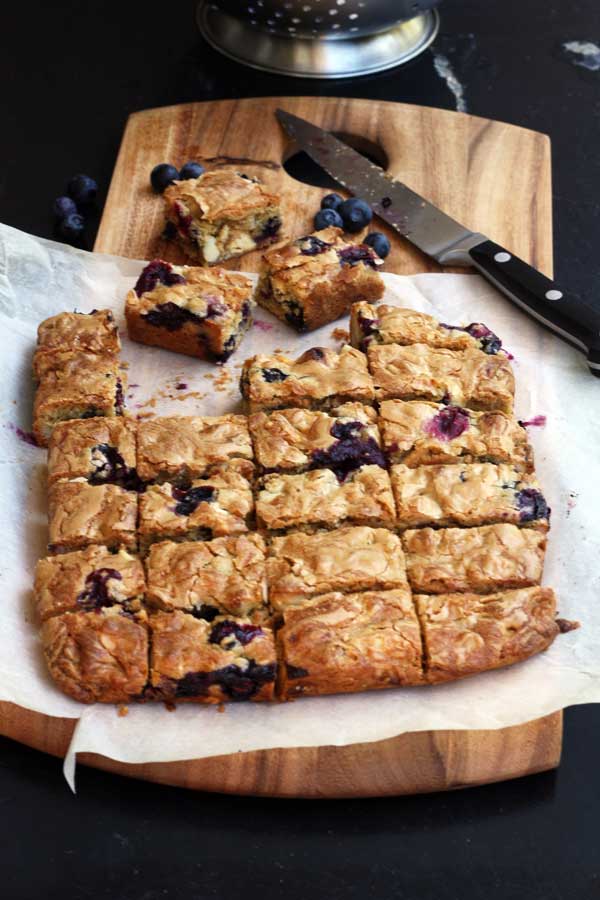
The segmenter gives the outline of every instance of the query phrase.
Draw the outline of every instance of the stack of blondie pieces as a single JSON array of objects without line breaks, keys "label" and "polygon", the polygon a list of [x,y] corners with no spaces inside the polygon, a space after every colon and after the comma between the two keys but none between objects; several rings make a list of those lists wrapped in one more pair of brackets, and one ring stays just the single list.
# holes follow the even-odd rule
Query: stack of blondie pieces
[{"label": "stack of blondie pieces", "polygon": [[35,586],[44,650],[51,674],[64,691],[82,702],[267,700],[443,682],[517,662],[547,648],[558,633],[554,591],[540,586],[549,512],[534,475],[526,432],[512,416],[513,377],[499,340],[482,325],[454,328],[410,310],[358,303],[352,313],[353,343],[339,352],[315,347],[294,361],[279,353],[247,359],[240,384],[249,415],[162,417],[141,421],[95,417],[57,422],[52,432],[48,454],[50,555],[38,563]]}]

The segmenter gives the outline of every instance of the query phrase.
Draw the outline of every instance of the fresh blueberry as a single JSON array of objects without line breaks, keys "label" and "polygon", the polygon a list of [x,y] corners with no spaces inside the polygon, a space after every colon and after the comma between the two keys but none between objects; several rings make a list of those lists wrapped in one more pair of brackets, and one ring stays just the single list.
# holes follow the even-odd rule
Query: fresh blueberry
[{"label": "fresh blueberry", "polygon": [[337,210],[344,201],[340,195],[336,193],[330,193],[322,198],[321,203],[321,210],[331,209],[332,210]]},{"label": "fresh blueberry", "polygon": [[179,179],[182,180],[194,179],[200,177],[205,171],[204,167],[198,163],[190,160],[183,165],[179,172]]},{"label": "fresh blueberry", "polygon": [[365,201],[358,198],[351,198],[342,202],[337,211],[343,220],[345,230],[351,233],[355,233],[368,226],[372,219],[372,212],[371,208]]},{"label": "fresh blueberry", "polygon": [[68,215],[77,213],[77,207],[74,201],[69,196],[62,196],[55,199],[53,205],[53,214],[57,220],[62,220]]},{"label": "fresh blueberry", "polygon": [[76,243],[82,238],[84,230],[84,220],[82,216],[76,213],[71,213],[61,220],[58,226],[58,231],[61,237],[68,242]]},{"label": "fresh blueberry", "polygon": [[343,228],[344,224],[340,215],[335,209],[330,208],[326,208],[319,211],[314,218],[314,227],[316,231],[332,226]]},{"label": "fresh blueberry", "polygon": [[169,164],[163,163],[154,167],[150,175],[150,179],[152,187],[156,193],[163,193],[168,186],[179,179],[179,172],[175,167]]},{"label": "fresh blueberry", "polygon": [[84,174],[79,174],[70,179],[67,188],[67,192],[76,204],[84,206],[90,203],[95,199],[98,189],[97,184],[94,179]]},{"label": "fresh blueberry", "polygon": [[389,239],[383,233],[375,232],[370,232],[364,240],[364,243],[372,248],[381,259],[385,259],[389,254],[391,247]]}]

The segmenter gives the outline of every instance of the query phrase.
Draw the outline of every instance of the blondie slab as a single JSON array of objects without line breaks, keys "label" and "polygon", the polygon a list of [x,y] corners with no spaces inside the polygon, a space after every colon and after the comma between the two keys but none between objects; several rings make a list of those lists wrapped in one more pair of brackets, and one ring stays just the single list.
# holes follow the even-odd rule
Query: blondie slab
[{"label": "blondie slab", "polygon": [[136,470],[136,423],[124,417],[112,418],[95,417],[88,419],[73,419],[57,423],[50,437],[48,453],[48,483],[52,484],[57,481],[82,478],[93,484],[114,484],[132,490],[138,489],[140,485]]},{"label": "blondie slab", "polygon": [[50,486],[48,495],[49,543],[48,547],[50,554],[63,553],[96,544],[116,550],[120,545],[133,549],[137,548],[136,526],[138,503],[138,495],[113,484],[91,485],[84,478],[70,481],[59,481]]},{"label": "blondie slab", "polygon": [[120,352],[121,346],[116,323],[111,310],[95,310],[88,314],[64,312],[43,320],[38,327],[36,357],[46,354],[64,351],[90,353],[102,356],[116,356]]}]

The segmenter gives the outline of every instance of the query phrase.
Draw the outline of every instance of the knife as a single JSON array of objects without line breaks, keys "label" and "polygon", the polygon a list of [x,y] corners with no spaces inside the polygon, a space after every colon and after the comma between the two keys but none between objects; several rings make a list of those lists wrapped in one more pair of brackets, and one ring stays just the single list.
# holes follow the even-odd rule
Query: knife
[{"label": "knife", "polygon": [[498,244],[460,224],[399,181],[394,180],[376,165],[330,133],[279,108],[275,114],[287,134],[322,168],[342,186],[371,205],[373,212],[422,251],[444,265],[473,266],[515,304],[563,339],[584,352],[591,373],[600,377],[600,310],[560,286]]}]

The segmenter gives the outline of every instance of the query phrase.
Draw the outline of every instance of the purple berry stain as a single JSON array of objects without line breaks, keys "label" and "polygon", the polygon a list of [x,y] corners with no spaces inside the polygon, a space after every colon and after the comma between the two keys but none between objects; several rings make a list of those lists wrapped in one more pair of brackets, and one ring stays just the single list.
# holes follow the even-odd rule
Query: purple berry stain
[{"label": "purple berry stain", "polygon": [[136,283],[134,290],[138,297],[145,293],[153,290],[159,283],[166,286],[172,286],[176,284],[185,284],[186,280],[183,276],[173,272],[173,267],[168,262],[158,259],[150,262],[142,271]]},{"label": "purple berry stain", "polygon": [[83,609],[89,611],[111,606],[113,601],[108,591],[107,582],[112,579],[122,581],[122,574],[117,570],[110,568],[100,568],[89,573],[85,579],[84,590],[77,596],[76,601]]},{"label": "purple berry stain", "polygon": [[449,441],[458,437],[462,434],[469,428],[470,422],[469,413],[463,408],[456,406],[448,406],[441,410],[430,420],[424,426],[424,430],[432,436],[444,441]]},{"label": "purple berry stain", "polygon": [[188,384],[184,382],[180,382],[175,385],[176,390],[185,390],[188,388]]},{"label": "purple berry stain", "polygon": [[539,519],[549,519],[551,511],[545,499],[539,490],[531,488],[527,488],[519,491],[516,495],[517,506],[520,511],[520,519],[522,522],[533,521]]},{"label": "purple berry stain", "polygon": [[547,424],[547,419],[545,415],[537,415],[528,420],[518,420],[520,425],[525,428],[532,426],[543,427]]},{"label": "purple berry stain", "polygon": [[238,623],[227,619],[216,624],[212,629],[209,636],[209,643],[220,644],[224,640],[233,636],[236,641],[243,645],[247,645],[255,638],[263,635],[264,633],[261,627],[246,623]]},{"label": "purple berry stain", "polygon": [[24,443],[35,447],[39,447],[37,440],[32,432],[28,432],[15,425],[11,423],[8,423],[7,427],[14,432],[17,438]]},{"label": "purple berry stain", "polygon": [[215,493],[215,489],[210,486],[199,486],[186,489],[172,487],[172,495],[174,499],[178,501],[174,509],[176,514],[184,516],[189,516],[194,512],[200,503],[205,502],[210,502],[214,499]]}]

